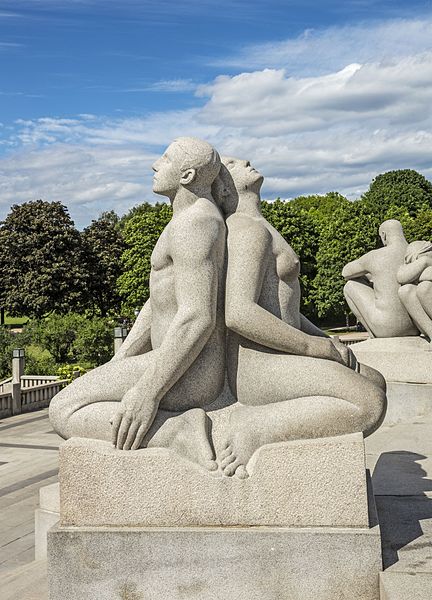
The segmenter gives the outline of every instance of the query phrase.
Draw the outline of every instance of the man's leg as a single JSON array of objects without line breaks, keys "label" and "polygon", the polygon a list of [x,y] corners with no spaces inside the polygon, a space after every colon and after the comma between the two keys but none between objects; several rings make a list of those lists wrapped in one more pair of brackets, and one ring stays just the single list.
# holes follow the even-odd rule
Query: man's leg
[{"label": "man's leg", "polygon": [[145,373],[150,353],[127,358],[117,361],[109,362],[95,369],[76,379],[69,385],[58,393],[51,401],[49,412],[52,425],[56,432],[65,439],[74,436],[111,440],[111,427],[110,420],[124,395],[140,378]]}]

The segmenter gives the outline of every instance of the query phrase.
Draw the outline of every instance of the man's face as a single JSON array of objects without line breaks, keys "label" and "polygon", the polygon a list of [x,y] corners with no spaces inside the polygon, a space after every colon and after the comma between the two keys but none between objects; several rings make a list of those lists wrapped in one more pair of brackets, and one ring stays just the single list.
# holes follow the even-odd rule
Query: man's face
[{"label": "man's face", "polygon": [[153,164],[152,168],[155,173],[153,179],[153,191],[158,194],[164,195],[170,197],[174,195],[178,190],[182,174],[181,169],[182,158],[181,153],[181,149],[175,142],[170,145],[162,156]]}]

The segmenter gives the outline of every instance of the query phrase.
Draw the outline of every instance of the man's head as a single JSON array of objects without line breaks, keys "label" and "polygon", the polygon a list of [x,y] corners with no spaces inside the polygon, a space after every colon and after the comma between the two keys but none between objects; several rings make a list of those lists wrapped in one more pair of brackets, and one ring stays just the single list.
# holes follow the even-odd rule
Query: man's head
[{"label": "man's head", "polygon": [[152,167],[155,172],[153,183],[153,191],[158,194],[165,195],[172,199],[181,186],[189,189],[197,194],[209,190],[219,172],[221,163],[219,155],[215,149],[207,142],[191,137],[179,137],[166,150],[162,157],[155,162]]},{"label": "man's head", "polygon": [[401,223],[397,220],[393,219],[389,219],[382,223],[379,229],[379,234],[381,238],[383,245],[386,246],[395,241],[401,240],[405,242],[405,239]]}]

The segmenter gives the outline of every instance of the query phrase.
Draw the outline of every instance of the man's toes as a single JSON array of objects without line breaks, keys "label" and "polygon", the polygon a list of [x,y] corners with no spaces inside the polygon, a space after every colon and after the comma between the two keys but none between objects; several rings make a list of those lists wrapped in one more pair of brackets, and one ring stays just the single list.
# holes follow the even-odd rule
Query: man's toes
[{"label": "man's toes", "polygon": [[221,466],[223,470],[229,465],[236,460],[236,456],[232,453],[224,459],[221,463]]},{"label": "man's toes", "polygon": [[235,472],[235,476],[240,479],[247,479],[249,476],[248,471],[247,473],[246,467],[242,464],[240,464],[237,468]]},{"label": "man's toes", "polygon": [[240,466],[240,462],[239,459],[236,459],[236,460],[227,466],[226,466],[224,470],[224,474],[227,476],[231,476],[235,473],[237,468]]}]

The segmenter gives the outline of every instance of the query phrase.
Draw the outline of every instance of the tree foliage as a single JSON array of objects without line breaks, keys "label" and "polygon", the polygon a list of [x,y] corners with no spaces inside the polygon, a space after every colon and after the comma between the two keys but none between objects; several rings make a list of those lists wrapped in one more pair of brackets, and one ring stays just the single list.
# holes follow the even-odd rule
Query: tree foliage
[{"label": "tree foliage", "polygon": [[75,228],[65,206],[58,202],[46,202],[38,200],[14,206],[0,227],[0,264],[2,276],[2,303],[10,315],[24,315],[40,317],[52,311],[65,312],[79,308],[85,301],[88,277],[83,266],[80,234]]},{"label": "tree foliage", "polygon": [[155,245],[163,230],[171,219],[172,215],[172,209],[170,205],[162,204],[155,207],[148,205],[142,210],[135,210],[134,214],[125,222],[123,232],[124,237],[127,247],[122,257],[123,271],[118,280],[118,289],[126,309],[134,309],[142,306],[149,297],[149,279],[151,267],[151,254]]},{"label": "tree foliage", "polygon": [[81,235],[84,253],[84,259],[88,277],[88,284],[87,291],[89,303],[102,317],[110,313],[120,313],[121,300],[117,290],[117,280],[123,272],[121,258],[126,246],[123,239],[119,218],[114,211],[104,213],[85,228]]}]

